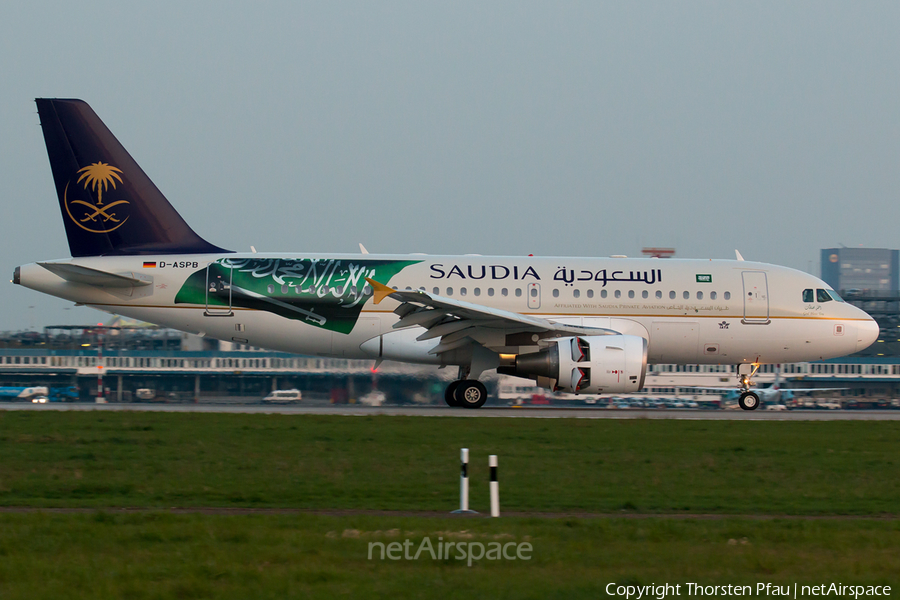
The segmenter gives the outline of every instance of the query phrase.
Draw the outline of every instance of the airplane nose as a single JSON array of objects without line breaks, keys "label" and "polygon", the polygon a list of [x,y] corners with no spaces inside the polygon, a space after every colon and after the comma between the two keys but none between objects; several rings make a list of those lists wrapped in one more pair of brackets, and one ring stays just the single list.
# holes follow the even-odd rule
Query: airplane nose
[{"label": "airplane nose", "polygon": [[859,322],[857,330],[857,352],[863,350],[868,347],[877,340],[880,332],[879,325],[873,320]]}]

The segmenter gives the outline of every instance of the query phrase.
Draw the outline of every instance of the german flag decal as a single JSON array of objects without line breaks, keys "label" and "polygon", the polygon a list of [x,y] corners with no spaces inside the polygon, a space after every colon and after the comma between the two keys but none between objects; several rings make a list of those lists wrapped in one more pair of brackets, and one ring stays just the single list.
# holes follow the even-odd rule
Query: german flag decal
[{"label": "german flag decal", "polygon": [[145,262],[147,261],[143,262],[143,268],[154,268],[158,265],[157,264],[156,262]]}]

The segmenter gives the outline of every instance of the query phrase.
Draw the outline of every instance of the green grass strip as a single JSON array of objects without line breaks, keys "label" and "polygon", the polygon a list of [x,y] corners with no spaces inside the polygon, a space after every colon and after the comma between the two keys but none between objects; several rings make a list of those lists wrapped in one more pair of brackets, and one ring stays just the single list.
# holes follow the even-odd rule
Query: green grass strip
[{"label": "green grass strip", "polygon": [[[762,520],[731,518],[718,520],[624,519],[473,519],[292,515],[215,516],[156,513],[120,514],[99,511],[94,514],[0,514],[0,595],[4,600],[90,598],[251,598],[258,599],[311,598],[591,598],[606,597],[606,585],[681,584],[681,597],[686,597],[686,584],[727,585],[770,583],[778,585],[834,583],[893,586],[895,596],[900,572],[900,523],[870,520]],[[427,538],[434,541],[531,544],[530,560],[475,560],[471,567],[455,557],[435,560],[425,553],[412,560],[369,559],[369,544],[410,541],[414,552]]]},{"label": "green grass strip", "polygon": [[552,511],[820,515],[875,515],[900,513],[900,422],[789,422],[430,418],[371,416],[364,417],[285,415],[56,412],[0,412],[0,505],[49,507],[182,506],[288,507],[318,509],[451,510],[458,506],[458,449],[470,447],[471,506],[488,510],[488,454],[499,454],[501,511]]}]

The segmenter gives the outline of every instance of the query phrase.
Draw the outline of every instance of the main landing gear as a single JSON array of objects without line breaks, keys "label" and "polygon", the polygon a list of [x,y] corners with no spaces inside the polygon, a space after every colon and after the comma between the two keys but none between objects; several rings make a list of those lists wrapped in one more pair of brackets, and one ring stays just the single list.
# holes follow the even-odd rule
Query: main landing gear
[{"label": "main landing gear", "polygon": [[445,390],[445,400],[448,405],[452,407],[479,408],[484,405],[487,399],[487,391],[485,386],[479,380],[465,380],[452,381]]},{"label": "main landing gear", "polygon": [[754,392],[749,390],[752,385],[751,378],[759,368],[759,364],[753,364],[751,373],[740,374],[741,367],[746,365],[738,365],[738,369],[740,382],[739,386],[742,391],[739,397],[738,403],[741,409],[751,411],[759,407],[760,401],[759,396]]}]

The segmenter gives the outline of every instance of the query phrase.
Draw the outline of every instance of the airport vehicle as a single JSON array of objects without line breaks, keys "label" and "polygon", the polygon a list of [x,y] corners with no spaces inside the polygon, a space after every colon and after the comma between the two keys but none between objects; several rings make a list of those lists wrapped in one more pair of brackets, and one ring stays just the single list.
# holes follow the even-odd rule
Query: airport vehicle
[{"label": "airport vehicle", "polygon": [[861,410],[888,409],[897,408],[897,405],[889,399],[855,399],[848,402],[845,406],[846,409],[851,410]]},{"label": "airport vehicle", "polygon": [[373,390],[359,399],[360,404],[367,406],[376,406],[374,407],[382,406],[386,402],[387,398],[386,394],[380,390]]},{"label": "airport vehicle", "polygon": [[62,387],[50,387],[49,394],[50,401],[57,402],[77,401],[79,398],[79,388],[76,386],[66,386]]},{"label": "airport vehicle", "polygon": [[804,361],[843,356],[869,346],[878,336],[878,325],[864,312],[846,303],[820,279],[793,269],[743,260],[707,260],[549,257],[385,255],[349,254],[231,252],[209,243],[191,229],[87,104],[79,100],[37,99],[37,105],[72,258],[32,263],[15,268],[13,283],[115,314],[215,338],[303,354],[458,366],[458,377],[444,393],[448,405],[476,408],[484,404],[488,393],[479,376],[489,370],[533,380],[541,387],[583,394],[629,393],[641,390],[648,363],[736,364],[742,409],[756,409],[760,400],[750,381],[760,364]]},{"label": "airport vehicle", "polygon": [[292,389],[288,390],[274,390],[261,400],[266,403],[291,403],[300,402],[302,399],[302,393],[296,389]]}]

